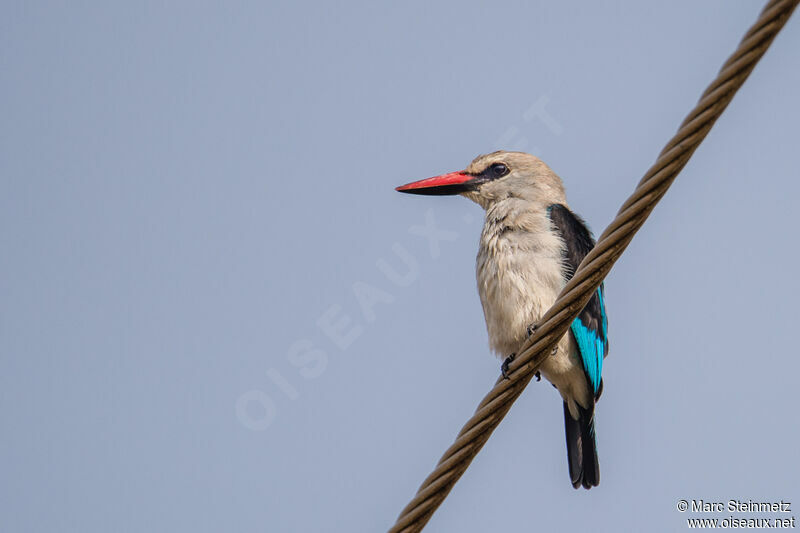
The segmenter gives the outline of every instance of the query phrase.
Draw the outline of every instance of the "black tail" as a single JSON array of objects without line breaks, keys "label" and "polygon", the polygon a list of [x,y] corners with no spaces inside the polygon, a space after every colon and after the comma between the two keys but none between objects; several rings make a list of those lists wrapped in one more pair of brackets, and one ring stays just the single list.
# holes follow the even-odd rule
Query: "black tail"
[{"label": "black tail", "polygon": [[597,456],[594,425],[593,408],[586,410],[578,406],[580,416],[578,420],[573,419],[569,411],[566,403],[564,403],[564,413],[569,472],[571,481],[574,488],[582,486],[587,489],[599,485],[599,465]]}]

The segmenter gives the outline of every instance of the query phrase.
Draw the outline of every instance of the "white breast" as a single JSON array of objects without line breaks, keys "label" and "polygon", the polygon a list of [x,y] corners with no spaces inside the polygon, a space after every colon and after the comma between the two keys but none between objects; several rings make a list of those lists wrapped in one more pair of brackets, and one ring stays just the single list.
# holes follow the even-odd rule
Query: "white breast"
[{"label": "white breast", "polygon": [[562,261],[563,242],[550,228],[550,220],[544,218],[534,225],[530,224],[532,216],[527,218],[524,230],[507,217],[492,217],[489,211],[481,237],[477,263],[478,288],[485,315],[491,348],[501,356],[505,356],[517,349],[525,338],[528,325],[538,320],[552,304],[563,286]]},{"label": "white breast", "polygon": [[[524,216],[513,216],[513,212],[501,217],[492,210],[488,211],[477,258],[477,276],[479,293],[484,312],[491,349],[503,358],[519,349],[526,338],[528,326],[538,321],[553,303],[565,283],[563,264],[563,242],[553,229],[545,208],[537,212],[527,211]],[[560,343],[558,352],[547,359],[541,369],[543,375],[557,387],[566,400],[575,397],[581,405],[588,399],[582,365],[570,335],[566,335]]]}]

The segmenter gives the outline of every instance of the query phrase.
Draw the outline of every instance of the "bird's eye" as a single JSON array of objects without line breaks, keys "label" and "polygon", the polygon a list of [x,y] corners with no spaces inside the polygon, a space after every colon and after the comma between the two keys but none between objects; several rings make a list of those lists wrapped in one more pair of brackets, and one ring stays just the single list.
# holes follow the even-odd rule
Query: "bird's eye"
[{"label": "bird's eye", "polygon": [[490,169],[492,174],[497,177],[501,177],[509,173],[509,169],[505,164],[501,163],[496,163],[491,165]]}]

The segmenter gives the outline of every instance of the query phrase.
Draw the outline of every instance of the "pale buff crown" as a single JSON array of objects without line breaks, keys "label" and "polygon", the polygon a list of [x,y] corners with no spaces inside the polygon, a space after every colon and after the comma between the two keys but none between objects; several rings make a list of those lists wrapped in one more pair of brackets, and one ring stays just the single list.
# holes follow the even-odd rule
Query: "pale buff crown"
[{"label": "pale buff crown", "polygon": [[503,200],[515,198],[539,204],[549,205],[557,203],[566,205],[566,198],[564,188],[560,178],[540,159],[532,155],[522,152],[498,151],[476,157],[464,171],[477,175],[495,163],[503,163],[508,167],[509,173],[501,178],[482,184],[478,189],[463,194],[468,198],[474,201],[487,210],[494,204]]}]

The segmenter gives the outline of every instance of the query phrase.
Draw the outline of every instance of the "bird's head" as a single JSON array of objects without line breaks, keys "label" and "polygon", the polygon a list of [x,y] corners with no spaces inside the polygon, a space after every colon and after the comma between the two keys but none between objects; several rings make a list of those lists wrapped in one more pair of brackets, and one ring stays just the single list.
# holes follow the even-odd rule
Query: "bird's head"
[{"label": "bird's head", "polygon": [[449,195],[460,194],[476,202],[485,209],[489,209],[493,204],[508,199],[517,199],[548,204],[565,203],[565,193],[561,180],[546,164],[536,157],[522,152],[497,151],[492,153],[476,157],[466,169],[406,184],[396,188],[397,191],[413,194],[436,195]]}]

